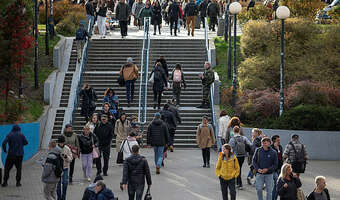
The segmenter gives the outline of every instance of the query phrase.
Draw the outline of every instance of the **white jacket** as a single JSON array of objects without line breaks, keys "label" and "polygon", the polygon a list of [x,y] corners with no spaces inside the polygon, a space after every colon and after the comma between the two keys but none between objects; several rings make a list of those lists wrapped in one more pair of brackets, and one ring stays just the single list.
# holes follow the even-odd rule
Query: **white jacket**
[{"label": "white jacket", "polygon": [[219,131],[218,136],[224,138],[226,138],[227,128],[228,123],[230,119],[231,118],[227,115],[220,117],[219,120]]},{"label": "white jacket", "polygon": [[[121,149],[123,150],[123,160],[126,160],[132,153],[132,146],[137,145],[138,145],[138,142],[136,140],[129,137],[128,138],[124,140],[121,144],[120,149]],[[124,144],[123,149],[122,149],[122,145]]]}]

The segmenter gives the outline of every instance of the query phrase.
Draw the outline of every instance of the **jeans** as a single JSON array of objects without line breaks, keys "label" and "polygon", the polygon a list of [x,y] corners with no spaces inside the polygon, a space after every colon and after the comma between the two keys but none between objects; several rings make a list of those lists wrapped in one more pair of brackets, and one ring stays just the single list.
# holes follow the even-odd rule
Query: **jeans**
[{"label": "jeans", "polygon": [[276,185],[277,186],[278,177],[280,172],[278,171],[277,171],[273,173],[273,182],[274,180],[272,195],[272,200],[277,200],[278,196],[277,189]]},{"label": "jeans", "polygon": [[129,200],[135,200],[135,194],[136,196],[136,200],[142,200],[144,188],[144,184],[140,184],[128,183],[128,190]]},{"label": "jeans", "polygon": [[93,154],[91,153],[88,154],[81,154],[82,166],[83,171],[85,175],[86,175],[88,179],[89,178],[91,177],[91,173],[93,160]]},{"label": "jeans", "polygon": [[176,100],[176,105],[180,105],[180,101],[181,87],[181,83],[177,82],[173,82],[173,98],[177,99]]},{"label": "jeans", "polygon": [[161,166],[163,159],[163,154],[164,146],[153,146],[154,151],[155,163],[156,167],[161,167]]},{"label": "jeans", "polygon": [[97,18],[97,22],[99,31],[99,35],[101,36],[105,36],[106,34],[106,27],[105,22],[106,18],[101,16],[98,16]]},{"label": "jeans", "polygon": [[[99,147],[99,158],[96,159],[97,161],[96,165],[97,169],[97,175],[101,174],[103,172],[105,174],[107,174],[108,169],[108,165],[110,156],[110,151],[111,149],[110,144],[109,146],[101,147]],[[104,164],[102,169],[102,166],[101,159],[103,156]]]},{"label": "jeans", "polygon": [[9,173],[13,166],[14,164],[15,166],[17,171],[16,174],[16,180],[19,184],[21,180],[22,163],[23,157],[24,156],[16,156],[8,155],[5,162],[4,179],[4,183],[8,183],[7,182],[9,178]]},{"label": "jeans", "polygon": [[128,103],[130,103],[132,98],[133,101],[134,97],[134,94],[135,80],[128,80],[126,81],[125,82],[126,90],[126,94]]},{"label": "jeans", "polygon": [[228,187],[230,191],[230,194],[231,200],[236,200],[236,195],[235,182],[235,178],[234,178],[230,180],[224,180],[224,179],[220,177],[220,179],[219,177],[221,189],[223,200],[228,200]]},{"label": "jeans", "polygon": [[256,177],[256,181],[255,185],[257,193],[258,200],[263,200],[263,188],[265,184],[266,186],[266,194],[267,192],[266,200],[272,200],[273,181],[273,174],[263,174],[257,173]]},{"label": "jeans", "polygon": [[209,30],[211,30],[215,31],[215,25],[217,25],[217,16],[211,16],[210,19]]},{"label": "jeans", "polygon": [[162,95],[162,91],[153,91],[154,93],[154,101],[155,105],[157,100],[158,106],[159,107],[160,107]]},{"label": "jeans", "polygon": [[77,42],[77,58],[80,59],[82,58],[82,54],[85,42],[85,40],[79,40],[75,41]]},{"label": "jeans", "polygon": [[245,157],[237,157],[240,168],[240,172],[237,178],[237,185],[241,187],[243,186],[241,176],[242,166],[244,162]]},{"label": "jeans", "polygon": [[205,165],[208,164],[210,164],[210,148],[209,147],[207,148],[202,148],[202,153],[203,161]]},{"label": "jeans", "polygon": [[169,146],[173,146],[174,142],[174,140],[176,129],[172,128],[173,129],[169,129],[169,137],[170,135],[169,140]]},{"label": "jeans", "polygon": [[121,36],[127,36],[127,27],[128,29],[127,25],[128,27],[127,21],[119,21],[120,28],[121,32]]},{"label": "jeans", "polygon": [[174,34],[177,35],[177,29],[178,23],[178,19],[170,19],[170,32],[172,36],[172,30],[174,26]]},{"label": "jeans", "polygon": [[[88,19],[88,21],[92,20],[92,23],[90,25],[92,28],[94,21],[94,16],[86,14],[88,15],[86,15]],[[91,33],[88,34],[91,35]]]},{"label": "jeans", "polygon": [[[68,183],[68,178],[69,180],[68,175],[69,169],[67,168],[66,167],[63,171],[63,173],[61,179],[58,183],[57,188],[57,199],[60,200],[66,200],[66,195]],[[61,186],[62,184],[62,188]]]}]

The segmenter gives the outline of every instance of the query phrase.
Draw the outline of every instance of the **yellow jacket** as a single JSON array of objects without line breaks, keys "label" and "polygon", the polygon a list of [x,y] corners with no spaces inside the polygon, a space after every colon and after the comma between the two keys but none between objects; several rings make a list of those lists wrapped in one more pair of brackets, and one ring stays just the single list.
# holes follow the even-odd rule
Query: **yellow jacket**
[{"label": "yellow jacket", "polygon": [[217,176],[222,178],[225,180],[230,180],[237,177],[238,176],[240,172],[240,168],[238,162],[238,161],[235,155],[232,155],[229,160],[225,160],[227,159],[225,157],[222,161],[222,152],[220,152],[219,155],[217,164],[216,169],[216,174]]}]

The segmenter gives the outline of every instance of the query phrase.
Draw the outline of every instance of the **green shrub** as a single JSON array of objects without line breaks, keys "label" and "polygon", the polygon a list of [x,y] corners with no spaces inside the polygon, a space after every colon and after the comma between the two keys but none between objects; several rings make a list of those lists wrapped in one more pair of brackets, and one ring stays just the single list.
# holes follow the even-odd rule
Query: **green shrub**
[{"label": "green shrub", "polygon": [[281,0],[279,4],[287,6],[290,10],[291,14],[291,17],[294,17],[307,18],[313,21],[318,11],[324,8],[326,5],[325,3],[319,0]]},{"label": "green shrub", "polygon": [[56,25],[56,31],[60,34],[61,34],[65,36],[75,36],[76,29],[76,25],[73,22],[72,16],[67,16],[67,17]]},{"label": "green shrub", "polygon": [[268,20],[271,18],[273,10],[265,6],[261,3],[260,4],[256,4],[253,8],[251,8],[247,11],[245,7],[244,7],[242,11],[237,17],[238,20],[240,24],[243,24],[249,21],[250,20]]}]

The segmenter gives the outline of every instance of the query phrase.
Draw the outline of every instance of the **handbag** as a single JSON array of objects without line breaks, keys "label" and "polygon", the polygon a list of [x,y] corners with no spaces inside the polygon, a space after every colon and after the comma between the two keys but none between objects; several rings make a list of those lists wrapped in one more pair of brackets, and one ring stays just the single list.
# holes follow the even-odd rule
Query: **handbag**
[{"label": "handbag", "polygon": [[[94,159],[97,158],[99,158],[98,148],[94,147],[93,150],[92,154]],[[92,138],[92,144],[94,145],[93,135]]]},{"label": "handbag", "polygon": [[123,150],[122,150],[126,141],[125,139],[121,147],[119,153],[118,151],[116,163],[118,164],[122,164],[124,162],[123,155]]},{"label": "handbag", "polygon": [[79,153],[78,148],[72,145],[67,145],[70,149],[72,153],[73,158],[79,158]]},{"label": "handbag", "polygon": [[305,200],[306,199],[304,194],[301,188],[301,187],[297,189],[297,199],[300,200]]},{"label": "handbag", "polygon": [[118,78],[117,83],[120,85],[118,86],[122,86],[121,87],[125,85],[124,75],[123,74],[124,67],[123,65],[122,73]]},{"label": "handbag", "polygon": [[144,200],[152,200],[152,197],[150,193],[150,187],[148,187],[147,191],[144,197]]},{"label": "handbag", "polygon": [[148,81],[152,84],[154,83],[154,72],[152,72],[151,76]]}]

